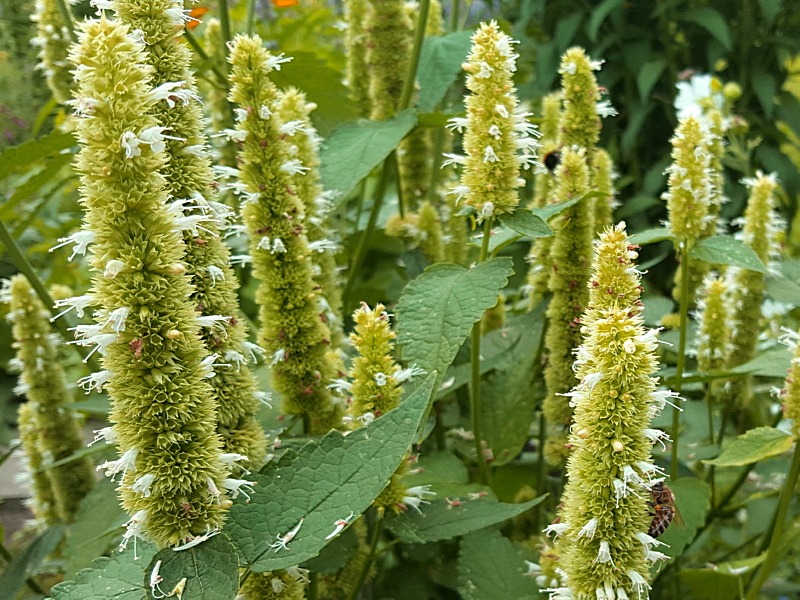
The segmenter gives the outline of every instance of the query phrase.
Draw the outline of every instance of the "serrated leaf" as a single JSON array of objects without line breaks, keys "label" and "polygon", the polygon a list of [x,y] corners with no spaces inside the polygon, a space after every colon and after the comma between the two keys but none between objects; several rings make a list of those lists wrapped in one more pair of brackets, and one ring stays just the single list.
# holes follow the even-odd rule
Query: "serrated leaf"
[{"label": "serrated leaf", "polygon": [[674,522],[659,539],[670,546],[666,553],[671,557],[680,556],[685,548],[694,538],[697,531],[705,522],[706,516],[710,508],[711,489],[707,483],[697,478],[685,477],[673,481],[668,484],[675,496],[675,502],[683,521],[683,526]]},{"label": "serrated leaf", "polygon": [[528,569],[521,554],[510,541],[495,529],[485,529],[466,536],[461,541],[458,564],[459,578],[459,591],[463,600],[530,600],[538,587],[535,581],[525,575]]},{"label": "serrated leaf", "polygon": [[75,581],[62,582],[51,589],[52,600],[107,600],[111,597],[115,600],[148,600],[148,589],[144,587],[145,579],[145,568],[157,551],[156,546],[138,539],[136,551],[131,547],[122,552],[113,552],[110,558],[102,557],[95,559],[92,567],[79,572]]},{"label": "serrated leaf", "polygon": [[0,179],[5,178],[14,171],[42,159],[57,153],[76,144],[76,139],[72,134],[59,131],[54,131],[36,140],[31,140],[20,145],[8,149],[0,155]]},{"label": "serrated leaf", "polygon": [[740,436],[727,447],[723,451],[721,455],[713,460],[703,462],[719,467],[738,466],[743,466],[781,454],[791,448],[794,442],[794,438],[780,430],[772,427],[762,426],[748,431]]},{"label": "serrated leaf", "polygon": [[667,239],[673,239],[674,237],[670,230],[662,227],[663,228],[652,228],[633,234],[629,239],[630,244],[644,245],[661,241]]},{"label": "serrated leaf", "polygon": [[[455,538],[504,521],[525,512],[543,501],[546,494],[526,503],[518,504],[506,504],[493,501],[486,497],[473,500],[465,498],[449,498],[450,503],[445,498],[438,498],[431,501],[429,505],[425,505],[421,512],[412,511],[387,519],[385,524],[388,529],[405,541],[413,543],[424,543]],[[462,502],[457,506],[453,506],[450,502]]]},{"label": "serrated leaf", "polygon": [[507,213],[500,216],[499,221],[506,226],[520,234],[534,238],[548,237],[555,234],[549,226],[541,217],[531,212],[530,210],[521,209],[511,213]]},{"label": "serrated leaf", "polygon": [[389,119],[382,121],[361,120],[343,125],[332,134],[323,144],[320,155],[321,162],[320,173],[325,189],[339,192],[343,200],[371,170],[385,159],[398,145],[405,136],[416,124],[416,116],[415,111],[408,109]]},{"label": "serrated leaf", "polygon": [[67,577],[73,577],[79,570],[88,566],[94,558],[104,553],[112,542],[112,537],[125,522],[129,518],[118,502],[116,489],[118,485],[105,478],[96,483],[91,492],[82,500],[73,525],[67,534],[64,555],[67,561],[64,569]]},{"label": "serrated leaf", "polygon": [[689,254],[692,258],[712,263],[729,265],[762,273],[766,273],[766,269],[754,250],[742,241],[727,235],[718,235],[701,240],[690,249]]},{"label": "serrated leaf", "polygon": [[[514,230],[501,226],[494,229],[492,232],[488,249],[490,256],[494,256],[502,249],[512,243],[520,240],[523,236]],[[471,246],[481,248],[481,238],[477,237],[470,243]]]},{"label": "serrated leaf", "polygon": [[456,79],[458,75],[470,49],[472,32],[465,30],[442,36],[426,36],[420,55],[417,77],[420,87],[418,105],[420,112],[431,112],[444,97],[447,91]]},{"label": "serrated leaf", "polygon": [[472,329],[472,325],[480,319],[485,311],[495,305],[499,294],[513,271],[513,262],[511,258],[501,257],[482,263],[471,269],[451,264],[438,264],[428,268],[423,274],[407,285],[395,311],[397,318],[398,341],[403,347],[403,357],[410,363],[414,363],[429,372],[436,370],[443,374],[453,360],[459,348]]},{"label": "serrated leaf", "polygon": [[[325,538],[334,531],[336,521],[361,514],[382,490],[402,459],[413,439],[432,392],[436,374],[432,373],[400,406],[366,426],[344,436],[339,431],[331,431],[320,440],[312,440],[295,452],[287,451],[278,462],[269,462],[261,472],[250,475],[257,483],[250,503],[240,498],[234,501],[225,529],[250,569],[260,572],[290,567],[316,556],[328,542]],[[286,549],[269,547],[281,536],[296,528],[299,523],[300,527]]]},{"label": "serrated leaf", "polygon": [[183,597],[194,600],[230,600],[235,596],[239,586],[238,559],[235,547],[225,533],[220,533],[193,547],[178,551],[168,548],[161,551],[151,559],[146,571],[144,582],[152,581],[151,575],[157,562],[161,561],[159,574],[164,580],[159,586],[168,595],[182,580],[186,578]]},{"label": "serrated leaf", "polygon": [[582,199],[576,198],[561,203],[549,204],[543,207],[532,209],[532,213],[538,216],[546,222],[551,218],[559,214],[568,208],[578,203]]},{"label": "serrated leaf", "polygon": [[705,29],[716,39],[721,43],[726,50],[731,50],[732,46],[732,42],[730,30],[723,16],[715,9],[708,7],[697,7],[682,13],[682,18],[687,21],[693,22]]},{"label": "serrated leaf", "polygon": [[31,571],[35,570],[56,548],[65,534],[65,527],[59,525],[48,528],[40,534],[23,550],[16,554],[0,575],[0,596],[4,598],[14,598],[22,588]]},{"label": "serrated leaf", "polygon": [[791,362],[793,352],[788,347],[782,346],[777,347],[764,351],[752,360],[732,369],[734,373],[744,373],[757,376],[779,378],[785,378]]}]

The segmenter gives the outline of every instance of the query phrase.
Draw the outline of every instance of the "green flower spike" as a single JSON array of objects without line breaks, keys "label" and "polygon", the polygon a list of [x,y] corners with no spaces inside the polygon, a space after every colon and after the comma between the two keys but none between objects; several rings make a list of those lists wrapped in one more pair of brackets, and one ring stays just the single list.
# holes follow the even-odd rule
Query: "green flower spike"
[{"label": "green flower spike", "polygon": [[593,161],[594,149],[598,141],[601,127],[601,117],[617,114],[606,100],[600,100],[600,93],[594,73],[601,68],[602,61],[591,61],[582,48],[573,47],[563,55],[559,71],[562,76],[562,86],[563,110],[560,126],[559,147],[579,146],[587,149],[589,162]]},{"label": "green flower spike", "polygon": [[651,444],[666,437],[663,432],[648,428],[652,416],[659,413],[672,394],[666,391],[656,391],[657,379],[651,375],[658,369],[656,331],[644,329],[638,273],[633,262],[637,254],[626,238],[623,224],[602,233],[595,251],[590,305],[583,320],[584,343],[577,352],[576,368],[579,382],[569,395],[576,410],[569,440],[573,447],[568,463],[568,479],[562,499],[559,522],[544,530],[559,535],[560,566],[564,573],[563,587],[547,589],[558,600],[625,600],[648,597],[650,564],[668,557],[652,549],[661,543],[646,534],[651,519],[648,488],[662,472],[651,461]]},{"label": "green flower spike", "polygon": [[338,247],[333,240],[333,233],[325,228],[325,219],[334,206],[322,187],[319,169],[320,165],[319,152],[320,138],[310,119],[310,115],[317,105],[307,102],[306,95],[293,87],[280,94],[277,115],[282,131],[289,136],[289,148],[291,158],[299,160],[306,170],[290,174],[291,185],[304,205],[307,236],[312,251],[313,275],[321,290],[320,300],[332,335],[332,349],[341,350],[343,337],[342,326],[342,292],[335,257]]},{"label": "green flower spike", "polygon": [[451,263],[464,265],[468,257],[468,238],[466,222],[464,216],[459,214],[459,208],[457,205],[457,199],[450,194],[439,207],[443,225],[443,230],[444,260]]},{"label": "green flower spike", "polygon": [[[73,79],[71,72],[72,66],[68,61],[68,53],[72,40],[56,0],[37,0],[35,6],[35,12],[30,18],[37,23],[37,36],[31,40],[32,44],[40,48],[39,55],[40,62],[37,67],[43,71],[48,86],[57,102],[61,104],[66,104],[72,99]],[[65,0],[68,5],[75,3]]]},{"label": "green flower spike", "polygon": [[472,93],[466,98],[467,118],[453,118],[448,126],[459,131],[465,130],[463,144],[467,156],[451,155],[445,165],[453,163],[464,165],[460,182],[451,192],[476,210],[479,222],[497,215],[514,211],[519,201],[517,189],[525,183],[520,177],[520,168],[526,168],[535,163],[538,144],[533,136],[539,136],[534,126],[527,122],[528,113],[515,113],[518,102],[511,75],[516,69],[516,57],[512,47],[515,42],[502,32],[493,21],[481,25],[472,38],[472,50],[462,68],[468,72],[467,87]]},{"label": "green flower spike", "polygon": [[[233,128],[234,122],[230,104],[227,98],[227,88],[222,86],[218,80],[210,79],[203,82],[204,97],[211,123],[211,129],[218,135],[212,136],[212,143],[219,154],[219,163],[232,168],[236,168],[236,145],[222,133]],[[204,22],[203,40],[206,51],[212,64],[216,66],[224,73],[227,66],[227,55],[224,49],[220,20],[211,18]]]},{"label": "green flower spike", "polygon": [[196,226],[184,229],[185,265],[195,287],[190,299],[199,314],[202,338],[209,356],[217,356],[216,376],[209,379],[217,405],[218,433],[222,436],[224,452],[245,456],[256,469],[262,464],[266,453],[266,438],[255,416],[261,403],[256,381],[247,363],[263,350],[247,341],[248,333],[245,322],[240,313],[237,293],[238,283],[230,264],[230,251],[221,238],[220,229],[229,215],[228,209],[215,201],[214,178],[203,128],[202,111],[191,67],[191,51],[178,35],[183,29],[183,0],[111,0],[119,20],[133,31],[141,31],[146,46],[148,63],[153,66],[153,92],[159,99],[152,112],[156,119],[171,135],[164,140],[168,161],[162,170],[171,202],[170,207],[179,218],[193,221]]},{"label": "green flower spike", "polygon": [[232,45],[231,101],[237,104],[240,119],[234,136],[241,143],[240,179],[246,191],[242,214],[249,234],[254,276],[261,282],[256,297],[260,306],[261,330],[258,340],[272,358],[273,387],[280,395],[284,413],[303,416],[306,433],[321,434],[341,425],[341,410],[327,387],[336,369],[327,357],[331,336],[318,297],[319,288],[312,278],[312,264],[304,220],[304,206],[291,182],[291,174],[307,170],[298,159],[290,158],[287,137],[281,130],[282,124],[273,116],[278,109],[278,91],[267,74],[287,59],[272,55],[264,48],[259,37],[237,36]]},{"label": "green flower spike", "polygon": [[426,259],[432,264],[444,261],[444,253],[442,225],[437,210],[431,203],[426,200],[420,205],[418,213],[418,221],[417,225],[420,237],[419,244]]},{"label": "green flower spike", "polygon": [[603,149],[597,149],[594,155],[593,165],[593,171],[591,178],[594,190],[604,195],[595,199],[594,223],[596,232],[600,233],[612,224],[613,218],[613,210],[615,206],[615,192],[613,182],[616,176],[611,158],[607,151]]},{"label": "green flower spike", "polygon": [[305,600],[308,583],[308,570],[292,567],[287,569],[260,573],[252,572],[240,590],[237,599],[242,600]]},{"label": "green flower spike", "polygon": [[20,407],[20,434],[26,450],[31,470],[44,467],[44,473],[32,473],[35,515],[46,524],[72,521],[82,499],[93,488],[94,476],[89,458],[77,459],[54,469],[48,466],[54,462],[66,458],[83,447],[79,426],[74,413],[68,406],[69,398],[63,371],[58,360],[56,346],[61,340],[53,335],[48,312],[24,276],[16,275],[3,286],[2,300],[10,303],[9,319],[13,322],[14,346],[17,350],[16,364],[21,368],[20,382],[16,390],[27,397],[28,402]]},{"label": "green flower spike", "polygon": [[[407,16],[403,0],[367,0],[368,5],[365,22],[365,51],[366,62],[363,68],[369,78],[370,116],[373,120],[384,120],[394,115],[400,98],[410,59],[412,26]],[[353,86],[353,80],[348,72],[348,78]],[[361,104],[359,96],[355,98]],[[354,17],[351,13],[351,24]]]},{"label": "green flower spike", "polygon": [[[568,425],[573,412],[567,399],[563,397],[577,382],[572,366],[574,349],[581,344],[580,318],[587,306],[588,296],[586,284],[591,274],[591,261],[593,226],[591,203],[585,199],[563,212],[554,225],[562,224],[557,230],[550,253],[550,271],[549,288],[553,295],[547,311],[549,325],[545,340],[548,353],[548,361],[545,371],[547,394],[543,406],[545,416],[552,425]],[[582,197],[589,191],[589,173],[584,149],[567,149],[562,154],[562,159],[558,168],[555,198],[559,202]],[[554,454],[553,461],[559,460]]]},{"label": "green flower spike", "polygon": [[20,405],[18,411],[18,429],[20,441],[23,452],[21,469],[16,480],[25,488],[30,490],[31,496],[25,500],[25,505],[32,509],[36,530],[42,530],[49,526],[59,523],[60,519],[51,481],[44,468],[43,459],[38,442],[39,438],[35,412],[30,403],[26,402]]},{"label": "green flower spike", "polygon": [[[197,331],[206,324],[195,313],[181,236],[184,229],[196,230],[203,219],[193,215],[178,215],[168,202],[164,179],[159,173],[166,163],[164,127],[158,124],[152,112],[164,97],[148,83],[153,74],[139,35],[131,35],[127,26],[104,19],[87,22],[70,57],[76,67],[79,115],[77,130],[80,147],[76,167],[81,176],[82,201],[86,209],[86,231],[92,244],[92,267],[97,270],[88,299],[100,308],[95,314],[97,325],[80,325],[75,329],[78,342],[104,354],[104,370],[84,380],[85,387],[107,388],[112,401],[110,418],[114,426],[99,433],[107,441],[117,443],[120,459],[100,465],[113,478],[119,477],[123,507],[131,514],[122,546],[137,537],[151,538],[159,547],[195,545],[221,526],[227,504],[224,489],[238,493],[245,480],[225,479],[232,456],[223,454],[216,428],[215,406],[208,381],[218,357],[208,357]],[[81,297],[63,303],[81,309]]]},{"label": "green flower spike", "polygon": [[701,290],[698,306],[699,326],[697,342],[697,355],[698,371],[705,373],[712,373],[725,371],[725,361],[730,352],[730,323],[728,313],[729,289],[726,280],[715,275],[708,278]]},{"label": "green flower spike", "polygon": [[350,98],[357,104],[360,117],[369,117],[372,105],[370,94],[370,72],[367,67],[367,36],[364,27],[367,18],[368,4],[367,0],[345,0],[344,4],[347,27],[345,43],[347,63],[347,80],[350,91]]},{"label": "green flower spike", "polygon": [[[759,272],[730,267],[726,272],[730,291],[729,306],[734,307],[731,316],[731,345],[724,364],[729,371],[755,358],[762,317],[761,307],[765,291],[765,275]],[[745,243],[751,247],[765,265],[775,258],[778,250],[777,234],[784,229],[782,221],[775,212],[775,192],[778,186],[775,174],[765,175],[759,172],[755,178],[742,180],[750,189],[750,197],[743,218],[735,220],[733,224],[743,224],[742,237]],[[729,411],[747,404],[750,400],[752,377],[742,377],[719,383],[718,398]]]},{"label": "green flower spike", "polygon": [[792,420],[792,424],[793,434],[797,439],[800,434],[800,332],[788,332],[781,340],[795,351],[789,367],[784,387],[780,392],[779,395],[783,405],[783,411],[786,418]]}]

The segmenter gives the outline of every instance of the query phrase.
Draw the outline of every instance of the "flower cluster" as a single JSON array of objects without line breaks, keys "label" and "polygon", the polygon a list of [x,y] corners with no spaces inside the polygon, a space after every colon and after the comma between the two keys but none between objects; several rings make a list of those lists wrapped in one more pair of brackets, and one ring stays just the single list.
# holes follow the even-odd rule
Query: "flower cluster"
[{"label": "flower cluster", "polygon": [[[68,59],[69,46],[72,42],[69,30],[60,11],[56,0],[36,0],[35,11],[31,17],[37,24],[37,36],[32,39],[31,43],[39,48],[39,55],[40,63],[36,66],[43,71],[48,86],[59,103],[64,104],[72,98],[73,79],[70,72],[71,68]],[[67,5],[74,4],[76,0],[66,0]]]},{"label": "flower cluster", "polygon": [[369,117],[371,112],[370,83],[370,72],[367,67],[367,61],[366,57],[367,47],[366,33],[364,28],[367,16],[368,6],[367,0],[345,0],[344,5],[347,27],[345,44],[347,49],[347,80],[351,99],[357,104],[360,117]]},{"label": "flower cluster", "polygon": [[467,118],[458,117],[451,120],[449,127],[464,133],[463,145],[466,156],[450,155],[444,165],[452,163],[463,165],[460,183],[451,192],[475,209],[479,222],[500,214],[513,212],[519,202],[517,189],[525,183],[520,177],[520,169],[535,165],[538,133],[528,121],[530,113],[517,113],[518,102],[512,80],[518,56],[513,49],[514,42],[493,22],[482,24],[472,38],[472,48],[463,69],[468,72],[467,87],[472,92],[466,99]]},{"label": "flower cluster", "polygon": [[[404,0],[368,0],[364,24],[364,33],[365,61],[363,74],[368,75],[369,87],[370,117],[374,120],[383,120],[395,115],[407,73],[411,48],[412,26],[406,12]],[[350,84],[360,86],[359,82],[349,78]],[[349,21],[351,28],[355,15],[351,13]],[[360,95],[355,98],[361,106],[362,100]],[[351,75],[357,76],[358,72]]]},{"label": "flower cluster", "polygon": [[237,600],[304,600],[309,581],[307,570],[296,567],[261,573],[251,573],[240,590]]},{"label": "flower cluster", "polygon": [[563,147],[576,146],[586,148],[591,162],[594,149],[598,141],[601,127],[601,117],[614,116],[616,112],[607,101],[602,99],[594,73],[602,67],[602,61],[591,61],[582,48],[572,47],[564,54],[561,61],[559,71],[562,76],[563,102],[563,112],[560,124],[559,146]]}]

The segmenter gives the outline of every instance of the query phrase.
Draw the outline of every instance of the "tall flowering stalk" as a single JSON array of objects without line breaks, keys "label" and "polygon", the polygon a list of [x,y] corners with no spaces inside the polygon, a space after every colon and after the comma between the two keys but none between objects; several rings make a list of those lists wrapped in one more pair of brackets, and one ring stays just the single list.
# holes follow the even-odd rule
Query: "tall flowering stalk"
[{"label": "tall flowering stalk", "polygon": [[615,204],[614,195],[615,197],[614,182],[615,174],[611,158],[607,151],[601,148],[596,150],[592,167],[591,179],[594,190],[603,195],[595,199],[594,226],[597,233],[612,225],[613,211]]},{"label": "tall flowering stalk", "polygon": [[[211,127],[215,134],[212,141],[219,154],[219,164],[234,168],[236,167],[236,145],[223,132],[234,127],[233,113],[227,98],[227,87],[217,80],[211,78],[204,86],[204,97],[211,123]],[[203,36],[204,46],[211,62],[223,72],[227,66],[227,56],[223,42],[221,25],[219,20],[214,17],[205,21]]]},{"label": "tall flowering stalk", "polygon": [[100,309],[95,313],[96,325],[80,325],[75,329],[80,342],[102,352],[104,370],[86,379],[87,386],[106,387],[113,402],[110,417],[114,427],[100,431],[107,441],[117,443],[120,459],[100,465],[113,478],[118,478],[123,506],[131,516],[122,546],[135,537],[147,537],[160,546],[189,543],[220,528],[224,517],[226,488],[237,490],[243,481],[226,478],[228,458],[222,452],[209,380],[216,357],[207,358],[198,330],[204,326],[190,298],[192,290],[183,257],[182,230],[195,230],[203,218],[175,213],[169,204],[161,170],[166,162],[164,128],[152,114],[163,97],[148,84],[153,74],[143,45],[124,24],[103,19],[86,23],[70,58],[77,66],[79,120],[76,128],[81,148],[77,160],[87,231],[91,233],[92,266],[96,271],[88,298]]},{"label": "tall flowering stalk", "polygon": [[334,374],[334,368],[327,356],[332,337],[319,303],[319,289],[313,278],[303,204],[292,185],[291,174],[307,169],[296,159],[291,158],[282,125],[275,116],[278,109],[278,91],[267,75],[285,59],[272,55],[264,48],[259,37],[237,36],[232,45],[231,101],[237,104],[240,117],[235,135],[241,144],[240,159],[241,182],[247,193],[242,212],[249,235],[254,274],[260,283],[256,298],[260,306],[261,330],[259,336],[261,344],[272,358],[273,386],[280,395],[284,413],[302,415],[307,433],[320,434],[340,425],[342,416],[327,386]]},{"label": "tall flowering stalk", "polygon": [[14,346],[17,350],[16,362],[22,372],[17,390],[27,396],[28,402],[20,408],[20,433],[29,461],[30,470],[42,468],[42,473],[32,472],[34,496],[34,514],[46,524],[72,521],[82,499],[93,488],[94,476],[89,458],[74,460],[58,467],[51,467],[53,463],[71,455],[83,446],[79,426],[74,413],[68,406],[69,398],[63,371],[59,363],[56,346],[60,341],[59,336],[53,334],[48,318],[50,314],[35,293],[27,279],[22,275],[16,275],[3,286],[2,300],[10,303],[9,318],[13,324]]},{"label": "tall flowering stalk", "polygon": [[372,105],[370,94],[370,73],[367,67],[367,36],[364,28],[369,7],[367,0],[345,0],[344,5],[347,28],[345,41],[347,62],[347,81],[350,92],[350,98],[357,104],[360,117],[369,117]]},{"label": "tall flowering stalk", "polygon": [[[364,71],[369,78],[370,117],[375,120],[384,120],[394,115],[402,92],[410,58],[412,25],[406,13],[404,0],[366,0],[367,6],[365,25],[365,40],[364,44],[366,49]],[[355,96],[360,105],[362,98]]]},{"label": "tall flowering stalk", "polygon": [[624,224],[602,233],[595,251],[592,280],[589,285],[591,300],[583,319],[584,343],[578,348],[576,366],[579,382],[569,394],[575,411],[570,440],[573,447],[567,466],[568,479],[563,496],[559,523],[549,526],[546,531],[557,533],[564,576],[563,587],[550,588],[551,598],[562,600],[614,600],[647,597],[650,563],[667,557],[652,549],[660,543],[646,534],[651,519],[647,488],[660,473],[651,460],[651,445],[664,434],[648,427],[651,417],[662,409],[672,393],[656,391],[657,379],[652,376],[658,367],[655,331],[643,327],[640,278],[633,261],[638,255],[626,238]]},{"label": "tall flowering stalk", "polygon": [[[65,22],[56,0],[37,0],[35,6],[35,12],[30,18],[37,23],[37,36],[31,40],[32,44],[39,47],[39,63],[36,68],[41,69],[45,76],[47,84],[57,102],[63,105],[72,99],[73,80],[68,59],[69,46],[72,42],[71,33]],[[64,0],[69,4],[74,3]]]}]

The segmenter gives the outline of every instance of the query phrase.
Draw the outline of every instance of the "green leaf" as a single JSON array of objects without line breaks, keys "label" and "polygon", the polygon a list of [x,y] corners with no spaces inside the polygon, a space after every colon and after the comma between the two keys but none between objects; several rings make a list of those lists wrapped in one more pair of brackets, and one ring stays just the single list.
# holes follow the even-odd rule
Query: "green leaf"
[{"label": "green leaf", "polygon": [[[366,426],[344,436],[341,432],[331,431],[320,440],[311,440],[297,452],[287,451],[279,460],[268,463],[261,472],[250,475],[257,483],[250,503],[241,498],[234,501],[225,530],[233,541],[249,568],[258,572],[287,568],[314,557],[329,542],[325,538],[334,531],[336,521],[361,514],[382,490],[402,459],[413,439],[432,392],[436,374],[432,373],[400,406]],[[269,546],[300,525],[287,549],[273,548]]]},{"label": "green leaf", "polygon": [[521,554],[511,542],[495,529],[485,529],[464,537],[461,542],[458,564],[459,578],[459,591],[463,600],[530,600],[535,593],[537,586],[534,580],[525,576],[528,570]]},{"label": "green leaf", "polygon": [[18,204],[28,199],[41,189],[44,185],[48,184],[63,167],[71,162],[74,157],[71,153],[58,155],[46,162],[43,168],[37,173],[18,187],[15,190],[11,197],[4,203],[0,209],[0,217],[7,218],[12,212],[12,208]]},{"label": "green leaf", "polygon": [[113,552],[110,558],[102,557],[95,559],[92,567],[79,572],[75,581],[65,581],[51,588],[52,600],[107,600],[111,597],[115,600],[149,600],[149,595],[145,586],[145,568],[157,551],[156,545],[138,539],[136,551],[129,547],[123,552]]},{"label": "green leaf", "polygon": [[416,123],[416,114],[410,108],[389,119],[382,121],[361,120],[343,125],[332,134],[323,144],[320,156],[321,162],[320,174],[326,190],[339,191],[343,200],[352,191],[354,187],[391,153]]},{"label": "green leaf", "polygon": [[407,285],[395,311],[397,318],[398,341],[403,347],[403,358],[430,372],[435,370],[443,373],[453,360],[459,348],[471,330],[474,323],[481,319],[484,311],[495,305],[499,294],[513,271],[513,260],[503,257],[482,263],[471,269],[452,264],[438,264],[428,268],[423,274]]},{"label": "green leaf", "polygon": [[662,228],[652,228],[632,235],[629,239],[630,243],[642,246],[668,239],[671,240],[675,237],[668,228],[660,227]]},{"label": "green leaf", "polygon": [[345,530],[328,544],[322,550],[318,555],[303,563],[302,568],[308,569],[314,573],[332,573],[337,571],[346,565],[349,560],[357,555],[359,542],[355,529],[351,527]]},{"label": "green leaf", "polygon": [[442,36],[426,36],[421,52],[418,69],[417,78],[420,85],[419,99],[417,104],[420,112],[431,112],[444,97],[448,89],[455,81],[470,50],[472,31],[466,30]]},{"label": "green leaf", "polygon": [[772,116],[775,108],[775,100],[777,92],[775,79],[771,74],[763,70],[755,70],[752,75],[752,85],[761,106],[765,114],[768,118]]},{"label": "green leaf", "polygon": [[590,19],[587,31],[590,40],[593,42],[597,42],[597,35],[600,27],[610,13],[617,7],[622,4],[623,0],[605,0],[594,8]]},{"label": "green leaf", "polygon": [[667,66],[667,61],[661,57],[643,64],[637,75],[637,83],[640,97],[643,102],[647,101],[653,88],[658,81]]},{"label": "green leaf", "polygon": [[668,483],[675,496],[675,502],[684,524],[683,526],[674,522],[659,539],[671,547],[665,552],[671,557],[681,556],[684,549],[693,539],[698,529],[705,524],[706,515],[710,508],[711,489],[707,483],[697,478],[691,477],[684,477]]},{"label": "green leaf", "polygon": [[788,347],[782,346],[776,347],[762,352],[757,357],[750,361],[732,369],[732,372],[765,377],[781,378],[785,378],[788,370],[790,366],[793,353]]},{"label": "green leaf", "polygon": [[726,50],[732,50],[732,40],[729,28],[724,18],[717,10],[707,7],[699,7],[688,10],[682,14],[682,18],[687,21],[695,23],[706,30],[716,39],[721,43]]},{"label": "green leaf", "polygon": [[55,154],[76,144],[76,139],[72,134],[59,131],[54,131],[36,140],[32,140],[8,149],[0,155],[0,179],[4,178],[16,170],[27,166],[32,163]]},{"label": "green leaf", "polygon": [[238,557],[234,546],[225,534],[218,534],[193,547],[178,552],[169,547],[161,551],[152,558],[147,568],[145,581],[151,581],[153,568],[161,560],[159,573],[164,580],[159,587],[168,595],[185,578],[184,598],[195,600],[230,600],[235,596],[239,586]]},{"label": "green leaf", "polygon": [[[490,256],[494,257],[502,249],[510,244],[520,240],[523,236],[514,230],[500,226],[493,229],[488,250]],[[471,246],[481,248],[481,238],[474,238],[470,244]]]},{"label": "green leaf", "polygon": [[468,484],[469,480],[469,475],[466,465],[451,451],[441,451],[430,454],[424,454],[420,456],[417,465],[423,471],[406,475],[403,479],[403,483],[409,486],[423,485],[430,484],[433,490],[439,494],[438,490],[449,487],[456,487]]},{"label": "green leaf", "polygon": [[582,199],[576,198],[561,203],[549,204],[543,207],[532,209],[532,213],[540,217],[542,220],[547,221],[551,218],[559,214],[568,208],[578,203]]},{"label": "green leaf", "polygon": [[15,598],[24,585],[27,577],[34,570],[54,551],[61,541],[65,533],[65,526],[58,525],[49,528],[40,534],[26,547],[14,556],[0,576],[0,590],[3,598]]},{"label": "green leaf", "polygon": [[770,26],[778,15],[782,7],[783,0],[759,0],[759,4],[763,12],[766,25]]},{"label": "green leaf", "polygon": [[[471,500],[466,498],[438,498],[431,501],[429,505],[425,505],[421,512],[411,511],[385,520],[386,527],[406,542],[421,543],[450,539],[496,524],[523,513],[543,501],[546,494],[526,503],[518,504],[507,504],[493,501],[486,497]],[[457,507],[451,502],[462,502]]]},{"label": "green leaf", "polygon": [[722,454],[716,459],[704,462],[718,467],[735,466],[743,466],[782,454],[792,447],[795,438],[774,427],[762,426],[748,431],[740,436],[723,450]]},{"label": "green leaf", "polygon": [[500,216],[499,219],[502,224],[523,235],[535,238],[548,237],[554,235],[553,231],[543,219],[529,210],[521,209],[511,213],[507,213]]},{"label": "green leaf", "polygon": [[105,478],[96,483],[91,492],[82,500],[73,525],[68,532],[64,554],[67,562],[64,569],[67,577],[73,577],[79,570],[88,566],[94,558],[104,553],[113,541],[112,537],[119,535],[119,530],[129,518],[118,502],[116,489],[118,485]]},{"label": "green leaf", "polygon": [[721,572],[715,569],[683,569],[680,573],[681,580],[689,589],[693,597],[697,600],[718,600],[722,598],[739,598],[739,580],[737,576]]},{"label": "green leaf", "polygon": [[744,242],[727,235],[718,235],[701,240],[690,249],[689,254],[692,258],[706,261],[711,263],[728,265],[758,272],[766,273],[766,269],[754,250]]}]

